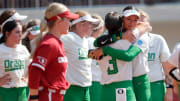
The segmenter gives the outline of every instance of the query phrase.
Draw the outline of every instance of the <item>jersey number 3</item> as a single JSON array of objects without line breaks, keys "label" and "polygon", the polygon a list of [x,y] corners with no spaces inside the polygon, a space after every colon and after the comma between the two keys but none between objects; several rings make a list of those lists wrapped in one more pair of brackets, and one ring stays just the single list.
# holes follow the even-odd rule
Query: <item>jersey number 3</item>
[{"label": "jersey number 3", "polygon": [[118,69],[116,61],[116,58],[112,58],[112,60],[109,60],[109,64],[113,64],[113,68],[112,70],[109,66],[107,70],[108,74],[109,75],[110,75],[118,73]]}]

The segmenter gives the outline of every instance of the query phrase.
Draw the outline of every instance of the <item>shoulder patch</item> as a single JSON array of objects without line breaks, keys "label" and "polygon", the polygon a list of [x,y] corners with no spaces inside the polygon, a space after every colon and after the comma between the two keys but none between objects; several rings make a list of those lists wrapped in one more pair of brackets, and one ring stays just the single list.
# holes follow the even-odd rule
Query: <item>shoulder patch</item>
[{"label": "shoulder patch", "polygon": [[47,62],[47,59],[46,58],[41,56],[37,56],[38,61],[41,65],[45,66]]},{"label": "shoulder patch", "polygon": [[137,44],[140,45],[144,44],[143,43],[143,41],[142,40],[138,40]]}]

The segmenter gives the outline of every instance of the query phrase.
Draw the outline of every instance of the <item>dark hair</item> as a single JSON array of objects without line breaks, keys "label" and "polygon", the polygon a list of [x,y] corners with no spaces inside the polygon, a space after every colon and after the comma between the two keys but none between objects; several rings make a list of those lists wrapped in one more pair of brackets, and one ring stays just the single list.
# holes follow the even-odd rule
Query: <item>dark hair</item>
[{"label": "dark hair", "polygon": [[121,32],[122,26],[122,20],[119,13],[115,12],[110,12],[106,14],[105,19],[105,27],[106,27],[108,31],[108,35],[117,34],[119,34]]},{"label": "dark hair", "polygon": [[[27,24],[28,25],[24,26],[24,31],[22,32],[26,32],[27,29],[33,26],[37,26],[38,25],[39,27],[40,23],[40,20],[38,19],[32,19],[34,20],[30,20]],[[28,34],[22,41],[22,44],[25,45],[29,52],[31,52],[31,49],[30,40],[28,36],[29,35],[29,31]]]},{"label": "dark hair", "polygon": [[31,52],[31,50],[30,39],[27,37],[22,40],[22,44],[25,45],[29,52]]},{"label": "dark hair", "polygon": [[40,23],[40,20],[38,19],[35,19],[31,20],[27,23],[26,28],[27,29],[33,26],[37,26],[38,25],[39,27]]},{"label": "dark hair", "polygon": [[136,7],[132,6],[126,6],[123,10],[123,12],[127,10],[134,10],[139,11]]},{"label": "dark hair", "polygon": [[6,32],[10,32],[19,25],[18,24],[15,20],[11,20],[13,21],[9,21],[5,23],[2,29],[3,35],[0,40],[0,43],[6,42],[7,37],[6,36]]},{"label": "dark hair", "polygon": [[[132,6],[126,6],[123,10],[123,12],[127,10],[135,10],[139,12],[139,11],[136,7]],[[126,30],[127,29],[123,28],[122,32],[125,32]],[[122,19],[123,21],[123,16]]]},{"label": "dark hair", "polygon": [[5,11],[1,13],[0,18],[0,25],[5,21],[16,13],[16,10],[14,9],[7,9],[9,10],[5,10]]}]

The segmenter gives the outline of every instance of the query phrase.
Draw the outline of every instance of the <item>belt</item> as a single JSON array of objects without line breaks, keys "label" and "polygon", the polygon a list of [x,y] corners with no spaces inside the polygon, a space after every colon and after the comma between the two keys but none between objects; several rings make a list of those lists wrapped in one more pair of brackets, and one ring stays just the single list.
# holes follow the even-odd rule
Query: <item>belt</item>
[{"label": "belt", "polygon": [[58,93],[62,95],[65,95],[66,91],[66,90],[63,89],[57,90],[49,88],[46,88],[42,86],[40,86],[39,89],[39,91],[41,91],[45,89],[47,89],[49,92],[54,93]]}]

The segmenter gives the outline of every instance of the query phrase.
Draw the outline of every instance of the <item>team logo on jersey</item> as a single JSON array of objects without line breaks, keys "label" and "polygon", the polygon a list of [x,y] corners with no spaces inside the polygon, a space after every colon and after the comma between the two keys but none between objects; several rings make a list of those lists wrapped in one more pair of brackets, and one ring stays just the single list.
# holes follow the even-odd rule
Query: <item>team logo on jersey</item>
[{"label": "team logo on jersey", "polygon": [[84,59],[88,59],[88,49],[80,48],[78,50],[79,59],[81,60]]},{"label": "team logo on jersey", "polygon": [[62,63],[66,62],[67,64],[68,60],[67,57],[58,57],[58,63]]},{"label": "team logo on jersey", "polygon": [[126,88],[117,88],[116,91],[116,101],[127,101],[127,100],[126,97],[127,99],[126,94]]},{"label": "team logo on jersey", "polygon": [[17,70],[24,69],[25,67],[25,61],[23,60],[18,60],[20,59],[16,60],[5,60],[4,62],[5,72]]},{"label": "team logo on jersey", "polygon": [[120,89],[117,89],[117,93],[119,94],[123,94],[125,92],[122,88],[118,88]]},{"label": "team logo on jersey", "polygon": [[37,56],[38,62],[42,65],[44,65],[42,66],[46,65],[47,61],[47,59],[41,56]]},{"label": "team logo on jersey", "polygon": [[148,61],[154,61],[156,56],[156,54],[154,53],[148,53]]},{"label": "team logo on jersey", "polygon": [[143,41],[142,40],[138,40],[137,43],[138,45],[142,45],[143,43]]}]

